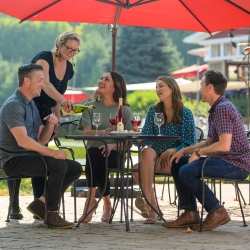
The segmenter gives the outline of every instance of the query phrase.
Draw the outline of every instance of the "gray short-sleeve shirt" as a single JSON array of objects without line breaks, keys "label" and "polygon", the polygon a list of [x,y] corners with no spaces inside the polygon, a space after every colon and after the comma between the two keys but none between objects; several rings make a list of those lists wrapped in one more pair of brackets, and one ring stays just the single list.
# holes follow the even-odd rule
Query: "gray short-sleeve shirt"
[{"label": "gray short-sleeve shirt", "polygon": [[37,137],[39,130],[39,128],[42,124],[39,114],[39,112],[33,100],[30,101],[17,89],[14,94],[7,99],[0,110],[0,147],[10,151],[20,151],[20,154],[11,154],[4,152],[0,150],[0,162],[2,166],[11,158],[23,155],[27,155],[29,153],[25,149],[20,147],[17,143],[15,138],[11,132],[10,129],[14,127],[25,127],[27,131],[27,135],[31,138],[37,141]]}]

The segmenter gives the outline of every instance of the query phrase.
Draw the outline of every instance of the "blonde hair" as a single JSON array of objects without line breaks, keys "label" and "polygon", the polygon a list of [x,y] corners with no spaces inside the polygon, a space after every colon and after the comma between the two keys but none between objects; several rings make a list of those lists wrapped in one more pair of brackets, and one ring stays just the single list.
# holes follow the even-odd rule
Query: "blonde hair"
[{"label": "blonde hair", "polygon": [[[64,45],[68,40],[74,40],[78,42],[80,47],[81,41],[81,40],[78,34],[73,31],[65,31],[58,36],[55,41],[54,47],[51,51],[55,53],[55,57],[60,58],[61,56],[59,51],[60,47]],[[54,59],[54,63],[55,65],[55,61]]]}]

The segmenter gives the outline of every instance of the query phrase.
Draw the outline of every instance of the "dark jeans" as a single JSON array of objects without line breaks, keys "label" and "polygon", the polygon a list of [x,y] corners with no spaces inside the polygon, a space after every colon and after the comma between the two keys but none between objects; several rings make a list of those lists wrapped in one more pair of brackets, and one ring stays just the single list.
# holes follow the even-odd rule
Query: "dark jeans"
[{"label": "dark jeans", "polygon": [[[86,167],[85,172],[86,170],[86,176],[88,187],[98,187],[98,190],[102,193],[104,190],[105,182],[105,178],[108,174],[105,170],[105,157],[101,154],[101,150],[97,147],[93,147],[88,149],[88,153],[90,158],[90,162],[89,163],[89,159],[86,155]],[[111,168],[117,168],[117,151],[111,151],[111,152],[108,158],[108,167]],[[108,196],[110,193],[110,183],[109,178],[107,184],[103,197],[104,196]],[[91,184],[90,163],[91,162],[93,180],[92,186]]]},{"label": "dark jeans", "polygon": [[[201,172],[203,163],[206,158],[202,157],[197,161],[188,164],[188,157],[182,157],[177,164],[174,161],[171,170],[179,197],[179,205],[180,209],[189,210],[197,210],[196,197],[201,204],[202,201],[202,187]],[[248,175],[249,173],[245,170],[228,163],[225,161],[218,159],[211,159],[206,162],[204,169],[204,177],[213,177],[233,179],[240,179],[244,180]],[[207,212],[211,212],[215,210],[220,207],[219,201],[209,188],[205,183],[205,200],[204,207]]]},{"label": "dark jeans", "polygon": [[[75,161],[71,160],[60,160],[50,157],[44,156],[48,169],[48,198],[47,202],[48,210],[53,211],[58,210],[58,206],[62,195],[65,192],[69,185],[79,178],[82,173],[82,168],[81,164]],[[3,171],[9,176],[30,176],[39,177],[44,175],[45,173],[44,165],[42,161],[38,156],[34,155],[27,155],[13,158],[6,162],[3,167]]]}]

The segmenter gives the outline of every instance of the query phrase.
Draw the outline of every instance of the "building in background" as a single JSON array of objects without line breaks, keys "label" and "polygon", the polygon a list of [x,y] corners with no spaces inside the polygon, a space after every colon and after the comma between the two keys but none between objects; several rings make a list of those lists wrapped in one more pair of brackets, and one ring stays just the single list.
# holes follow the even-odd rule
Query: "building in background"
[{"label": "building in background", "polygon": [[244,49],[249,46],[248,42],[249,30],[245,28],[228,31],[215,32],[212,37],[208,33],[198,32],[194,33],[188,37],[184,38],[183,42],[192,44],[196,44],[204,47],[203,48],[193,49],[187,52],[187,53],[192,55],[201,57],[206,64],[207,64],[209,69],[215,69],[219,70],[225,74],[230,81],[242,81],[246,80],[248,71],[247,59],[245,53],[246,53]]}]

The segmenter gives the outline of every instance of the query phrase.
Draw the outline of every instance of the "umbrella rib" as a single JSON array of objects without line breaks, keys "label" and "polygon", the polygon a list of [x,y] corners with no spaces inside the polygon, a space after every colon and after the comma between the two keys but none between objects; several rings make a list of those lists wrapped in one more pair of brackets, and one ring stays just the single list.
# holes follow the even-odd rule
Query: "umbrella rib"
[{"label": "umbrella rib", "polygon": [[63,0],[56,0],[56,1],[50,4],[35,12],[21,20],[19,23],[21,23],[36,15],[41,12],[47,9],[48,8],[49,8],[54,5]]},{"label": "umbrella rib", "polygon": [[227,2],[237,8],[244,12],[246,12],[249,16],[250,14],[250,12],[238,5],[230,0],[224,0]]},{"label": "umbrella rib", "polygon": [[179,0],[179,1],[186,9],[195,19],[199,22],[202,26],[210,35],[211,36],[213,35],[211,33],[208,29],[196,16],[188,7],[182,0]]},{"label": "umbrella rib", "polygon": [[114,2],[110,0],[95,0],[101,2],[108,4],[109,4],[120,7],[127,9],[145,4],[150,3],[157,1],[159,0],[139,0],[136,2],[132,4],[130,4],[130,0],[126,0],[126,3],[123,3],[123,2],[119,0],[114,0],[117,2]]}]

